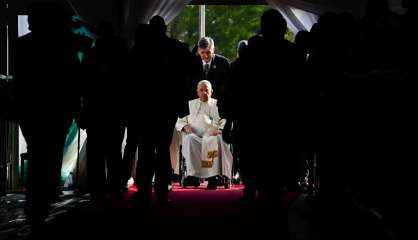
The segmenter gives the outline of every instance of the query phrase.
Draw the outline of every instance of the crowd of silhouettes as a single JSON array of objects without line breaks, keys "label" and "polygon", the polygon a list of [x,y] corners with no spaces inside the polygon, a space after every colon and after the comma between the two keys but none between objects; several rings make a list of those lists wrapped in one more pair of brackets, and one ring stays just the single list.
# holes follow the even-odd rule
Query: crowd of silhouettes
[{"label": "crowd of silhouettes", "polygon": [[[204,58],[199,56],[199,51],[210,49],[214,43],[210,37],[204,38],[196,45],[194,54],[187,44],[166,36],[167,27],[163,17],[154,16],[148,24],[139,24],[136,30],[134,46],[129,49],[126,39],[118,36],[110,23],[104,21],[95,29],[97,37],[93,48],[91,42],[71,32],[71,16],[57,4],[40,2],[32,5],[28,11],[30,33],[17,39],[14,54],[15,90],[13,119],[19,123],[26,141],[29,160],[26,190],[26,215],[35,232],[43,227],[50,205],[59,193],[61,166],[65,138],[73,119],[88,133],[87,160],[87,188],[93,201],[102,201],[108,196],[120,200],[134,165],[133,159],[139,145],[135,182],[138,188],[134,198],[144,205],[151,204],[152,182],[155,174],[155,196],[160,205],[167,205],[171,170],[169,151],[173,129],[177,118],[188,115],[187,102],[198,81],[205,79],[213,83],[217,95],[221,117],[228,120],[223,135],[226,142],[232,143],[244,189],[242,199],[246,201],[260,200],[269,209],[283,210],[278,207],[285,190],[292,190],[304,174],[306,158],[318,157],[320,174],[320,193],[324,201],[336,202],[348,194],[356,196],[395,219],[402,204],[390,189],[407,187],[411,159],[416,136],[412,128],[416,119],[412,104],[415,100],[417,41],[416,1],[403,0],[406,13],[402,15],[391,12],[387,1],[369,0],[364,18],[356,20],[349,12],[338,13],[330,12],[323,13],[311,29],[298,32],[294,44],[284,38],[288,24],[279,11],[271,9],[262,14],[260,24],[260,32],[241,44],[240,53],[231,70],[228,59],[211,52],[213,70],[204,68]],[[129,134],[123,157],[121,151],[125,128]],[[78,51],[85,53],[81,62],[77,56]]]}]

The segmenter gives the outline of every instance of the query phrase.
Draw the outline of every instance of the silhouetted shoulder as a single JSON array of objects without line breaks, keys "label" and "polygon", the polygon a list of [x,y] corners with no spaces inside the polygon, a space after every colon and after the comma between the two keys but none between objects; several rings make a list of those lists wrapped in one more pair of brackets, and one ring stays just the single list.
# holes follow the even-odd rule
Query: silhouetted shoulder
[{"label": "silhouetted shoulder", "polygon": [[189,45],[186,43],[180,41],[176,39],[170,38],[168,38],[168,41],[170,45],[176,48],[181,49],[187,49],[187,50],[189,49]]},{"label": "silhouetted shoulder", "polygon": [[249,38],[248,43],[249,44],[255,44],[261,42],[263,40],[263,36],[259,34],[256,34]]},{"label": "silhouetted shoulder", "polygon": [[230,60],[229,62],[229,59],[221,55],[215,54],[215,61],[217,61],[219,63],[225,63],[229,64]]},{"label": "silhouetted shoulder", "polygon": [[297,52],[295,53],[299,52],[298,48],[295,43],[289,41],[285,39],[283,39],[283,46],[286,48],[291,50],[292,51]]},{"label": "silhouetted shoulder", "polygon": [[248,48],[251,49],[258,48],[264,45],[263,44],[264,39],[262,35],[257,35],[259,34],[255,35],[250,38],[249,37],[248,44]]},{"label": "silhouetted shoulder", "polygon": [[179,46],[183,47],[181,48],[189,49],[189,45],[186,43],[176,40],[178,42]]}]

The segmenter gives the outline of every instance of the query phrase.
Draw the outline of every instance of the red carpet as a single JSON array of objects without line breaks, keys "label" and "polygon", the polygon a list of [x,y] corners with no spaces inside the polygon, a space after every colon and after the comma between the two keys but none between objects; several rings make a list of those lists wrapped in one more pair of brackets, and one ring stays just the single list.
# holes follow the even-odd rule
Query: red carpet
[{"label": "red carpet", "polygon": [[[172,240],[189,238],[203,240],[237,239],[283,239],[276,236],[283,236],[283,231],[287,229],[287,214],[278,214],[272,209],[261,206],[264,214],[260,214],[258,205],[247,203],[240,201],[242,185],[233,185],[229,190],[219,186],[217,190],[207,190],[205,183],[197,188],[192,187],[181,188],[178,184],[174,184],[173,189],[168,196],[172,200],[171,204],[160,207],[156,204],[154,199],[152,206],[145,208],[133,199],[133,194],[136,190],[135,186],[130,187],[123,200],[117,201],[111,200],[100,203],[83,202],[80,206],[72,209],[56,218],[48,224],[53,231],[49,237],[62,239],[89,238],[105,238],[116,235],[117,239],[129,238],[142,239],[168,239]],[[65,232],[65,237],[61,234]],[[269,236],[273,234],[273,238]]]},{"label": "red carpet", "polygon": [[[175,205],[180,204],[180,205],[185,204],[197,203],[202,204],[228,204],[239,203],[239,200],[242,194],[243,186],[242,184],[236,185],[231,185],[231,189],[226,189],[222,186],[220,186],[215,190],[210,190],[206,189],[208,183],[204,182],[198,187],[190,187],[182,188],[178,183],[174,183],[172,190],[169,194],[169,197]],[[284,197],[282,204],[289,205],[295,200],[299,193],[287,193]],[[133,193],[137,191],[136,185],[131,185],[128,190],[128,193],[124,199],[128,199],[132,198]]]},{"label": "red carpet", "polygon": [[[235,202],[239,201],[239,199],[242,193],[243,185],[232,185],[230,189],[226,189],[222,186],[220,186],[215,190],[210,190],[206,189],[207,184],[203,183],[198,187],[190,187],[182,188],[178,183],[174,183],[172,190],[169,194],[169,198],[172,200],[173,204],[187,204],[191,203],[208,204],[226,204]],[[131,197],[133,193],[137,190],[135,186],[131,185],[127,194],[127,198]]]}]

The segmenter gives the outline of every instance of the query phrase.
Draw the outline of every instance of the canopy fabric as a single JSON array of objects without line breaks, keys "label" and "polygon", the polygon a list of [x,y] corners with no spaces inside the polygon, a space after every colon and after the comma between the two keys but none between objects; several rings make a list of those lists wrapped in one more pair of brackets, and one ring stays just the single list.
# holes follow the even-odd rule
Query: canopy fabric
[{"label": "canopy fabric", "polygon": [[290,5],[281,3],[281,0],[266,0],[268,4],[279,11],[284,17],[286,19],[288,28],[293,32],[296,33],[301,30],[310,30],[313,24],[317,21],[318,17],[318,15],[314,13],[305,11],[300,9],[301,8],[295,8]]},{"label": "canopy fabric", "polygon": [[[125,37],[130,41],[132,41],[137,24],[142,23],[147,23],[153,16],[158,15],[164,18],[167,23],[171,22],[191,0],[158,0],[148,1],[126,0],[119,1],[115,0],[104,1],[99,3],[96,1],[74,0],[65,0],[75,14],[79,16],[84,21],[92,25],[98,25],[103,20],[111,22],[119,34]],[[97,9],[99,5],[101,9]]]},{"label": "canopy fabric", "polygon": [[[364,15],[364,11],[366,7],[368,0],[274,0],[274,2],[289,6],[295,8],[299,9],[319,15],[327,11],[332,11],[339,12],[344,11],[351,12],[354,16],[358,18]],[[402,4],[402,0],[388,0],[391,10],[400,13],[403,11]],[[265,1],[269,3],[269,0]]]},{"label": "canopy fabric", "polygon": [[[131,40],[135,28],[138,23],[146,23],[153,15],[159,15],[163,17],[167,23],[174,19],[191,0],[151,0],[147,1],[127,0],[109,0],[105,1],[93,0],[50,0],[62,2],[84,21],[92,25],[98,25],[100,21],[105,20],[113,23],[119,34],[123,35]],[[266,0],[266,3],[278,10],[283,14],[288,22],[288,26],[292,32],[296,32],[300,30],[309,30],[311,26],[316,20],[318,16],[326,11],[334,11],[338,12],[345,11],[351,12],[354,16],[358,18],[364,15],[364,11],[368,0]],[[11,1],[11,4],[17,12],[21,11],[27,4],[34,0],[22,0],[20,1]],[[399,13],[403,11],[401,4],[402,0],[388,0],[392,10]],[[246,2],[251,3],[251,0],[240,0],[244,5]],[[206,0],[209,4],[212,0]],[[229,3],[225,0],[225,4]]]},{"label": "canopy fabric", "polygon": [[[132,38],[135,27],[139,23],[146,23],[155,15],[159,15],[163,17],[167,23],[171,22],[191,0],[152,0],[148,1],[126,0],[108,0],[104,1],[98,0],[48,0],[54,2],[60,2],[75,15],[76,15],[83,21],[93,26],[98,26],[101,21],[106,21],[112,23],[118,33],[128,38]],[[25,14],[26,8],[29,4],[36,0],[22,0],[18,1],[10,1],[10,10],[17,15],[21,15]]]}]

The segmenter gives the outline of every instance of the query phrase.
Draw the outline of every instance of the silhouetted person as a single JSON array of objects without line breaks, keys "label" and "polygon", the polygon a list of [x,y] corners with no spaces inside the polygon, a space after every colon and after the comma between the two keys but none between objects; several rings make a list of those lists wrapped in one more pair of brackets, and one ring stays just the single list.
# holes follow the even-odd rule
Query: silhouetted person
[{"label": "silhouetted person", "polygon": [[[354,69],[356,76],[352,82],[356,84],[351,89],[349,109],[350,114],[340,118],[344,120],[350,117],[350,121],[342,122],[346,127],[338,129],[339,131],[347,129],[344,135],[355,136],[359,140],[342,142],[343,138],[339,142],[349,146],[348,153],[354,156],[349,158],[353,165],[362,167],[353,167],[355,178],[350,179],[350,185],[360,195],[369,201],[375,201],[377,197],[385,194],[386,188],[394,182],[387,175],[394,176],[392,164],[387,164],[395,157],[388,157],[398,152],[394,150],[397,143],[391,141],[396,138],[397,127],[396,123],[403,118],[401,114],[402,105],[400,102],[399,85],[402,81],[399,75],[401,62],[400,49],[405,45],[398,36],[402,35],[397,15],[390,11],[388,1],[384,0],[379,1],[369,0],[367,6],[365,16],[356,24],[359,28],[359,43],[356,47],[357,53]],[[334,179],[326,181],[324,177],[321,183],[324,188],[335,189]],[[335,91],[332,102],[336,102],[334,97],[342,95],[339,91]],[[334,162],[335,157],[330,156],[330,163]],[[382,203],[386,197],[379,197],[383,200],[376,201]],[[334,128],[328,132],[336,132]],[[330,105],[329,109],[335,108]],[[351,136],[345,139],[352,139]],[[330,168],[335,169],[332,165]]]},{"label": "silhouetted person", "polygon": [[198,45],[196,44],[194,44],[191,50],[192,55],[194,56],[198,56]]},{"label": "silhouetted person", "polygon": [[184,117],[187,113],[187,77],[190,75],[189,70],[189,64],[192,58],[187,45],[171,38],[167,37],[165,33],[167,28],[163,18],[159,16],[154,16],[150,21],[150,44],[143,47],[144,51],[142,57],[147,60],[144,66],[138,66],[143,68],[143,78],[138,89],[139,107],[143,115],[141,127],[142,140],[141,145],[136,176],[136,180],[138,191],[134,197],[141,202],[146,204],[150,202],[152,190],[152,180],[155,173],[155,182],[154,186],[157,202],[162,205],[167,203],[168,199],[168,186],[170,182],[171,169],[169,148],[173,131],[173,127],[178,117]]},{"label": "silhouetted person", "polygon": [[239,59],[244,54],[248,44],[248,41],[246,40],[242,40],[238,42],[237,47],[237,59],[231,63],[230,65],[231,69],[232,72],[234,68],[234,64],[235,65],[238,58]]},{"label": "silhouetted person", "polygon": [[305,183],[305,179],[308,166],[308,160],[312,161],[315,149],[315,139],[317,126],[315,117],[319,94],[316,90],[315,82],[309,74],[308,67],[308,62],[313,51],[313,45],[314,45],[312,33],[308,31],[302,30],[297,33],[295,37],[295,44],[299,51],[303,54],[304,62],[303,67],[299,74],[300,80],[299,93],[301,105],[299,105],[300,117],[304,119],[310,119],[299,126],[300,140],[300,144],[298,156],[298,161],[295,161],[293,165],[292,163],[293,169],[288,180],[287,186],[288,190],[301,190],[297,183]]},{"label": "silhouetted person", "polygon": [[77,56],[78,47],[74,41],[75,37],[71,32],[71,15],[64,10],[60,5],[54,3],[40,2],[35,2],[28,9],[28,21],[31,32],[19,38],[15,45],[16,49],[15,53],[16,97],[17,120],[27,143],[27,151],[30,157],[28,161],[28,174],[25,194],[26,194],[25,210],[27,218],[34,234],[41,232],[47,216],[51,202],[55,200],[57,193],[57,189],[60,185],[61,166],[66,135],[79,105],[78,83],[79,77],[78,71],[79,63]]},{"label": "silhouetted person", "polygon": [[[225,141],[232,144],[233,158],[233,176],[235,177],[237,173],[240,174],[239,154],[237,154],[239,150],[239,146],[235,143],[232,131],[233,122],[232,119],[228,119],[224,127],[222,136]],[[246,53],[248,45],[248,40],[240,40],[237,45],[237,58],[230,64],[231,68],[231,79],[232,77],[232,73],[236,71],[236,67],[239,63]],[[230,87],[231,81],[225,84],[225,92],[224,97],[226,102],[230,101],[231,97]],[[224,105],[224,109],[222,113],[224,115],[223,118],[231,117],[232,110],[227,108],[229,107]],[[240,179],[233,179],[236,180]]]},{"label": "silhouetted person", "polygon": [[83,105],[85,113],[84,118],[84,122],[88,137],[87,158],[87,186],[93,200],[101,200],[108,194],[115,198],[121,198],[120,190],[122,182],[121,176],[122,158],[121,147],[124,134],[123,115],[123,107],[124,85],[126,78],[127,45],[123,39],[114,35],[113,26],[107,22],[102,22],[98,28],[98,38],[96,41],[95,46],[83,60],[87,67],[85,89],[83,99]]},{"label": "silhouetted person", "polygon": [[[359,54],[358,61],[360,67],[357,68],[358,85],[353,92],[355,101],[352,107],[352,123],[356,124],[352,128],[353,135],[358,136],[358,140],[351,143],[350,150],[352,157],[354,176],[351,180],[351,186],[362,201],[367,203],[386,218],[390,224],[401,226],[401,213],[407,211],[401,207],[409,205],[406,199],[400,200],[390,189],[400,192],[406,191],[409,182],[406,176],[411,176],[408,160],[414,154],[410,144],[416,144],[408,140],[417,132],[413,131],[416,119],[411,113],[411,104],[416,94],[413,87],[404,85],[405,75],[401,74],[406,64],[412,64],[404,59],[403,53],[413,54],[411,60],[416,59],[415,55],[411,49],[406,50],[407,46],[416,45],[416,39],[408,39],[408,32],[417,29],[401,22],[401,17],[390,11],[388,1],[374,1],[368,1],[366,14],[358,23],[360,34]],[[413,95],[408,93],[405,89],[413,90]]]},{"label": "silhouetted person", "polygon": [[349,139],[350,129],[354,122],[349,120],[352,116],[348,113],[353,109],[350,97],[350,91],[353,81],[348,81],[348,72],[352,70],[352,52],[354,41],[358,37],[354,33],[354,20],[351,14],[345,13],[326,12],[318,18],[318,23],[314,25],[309,33],[312,41],[310,45],[310,54],[306,65],[307,73],[306,77],[308,87],[305,95],[311,96],[310,88],[314,90],[313,98],[306,101],[308,107],[310,105],[314,107],[308,110],[309,121],[307,123],[310,134],[304,139],[316,139],[307,144],[307,151],[314,150],[317,154],[317,161],[320,168],[320,177],[321,185],[320,194],[322,200],[339,204],[347,185],[348,179],[348,168],[344,164],[353,160],[347,158],[347,152],[351,151]]},{"label": "silhouetted person", "polygon": [[140,143],[141,135],[141,127],[143,115],[141,114],[140,103],[137,96],[141,81],[147,81],[146,77],[142,72],[142,66],[146,66],[146,62],[148,59],[144,58],[144,50],[143,48],[149,45],[150,31],[148,24],[138,24],[135,34],[135,43],[129,54],[128,61],[129,80],[124,88],[125,96],[124,109],[126,118],[127,134],[126,143],[122,160],[123,164],[122,169],[122,188],[125,192],[127,186],[126,185],[132,174],[132,168],[134,164],[135,156]]},{"label": "silhouetted person", "polygon": [[[244,187],[243,200],[255,200],[257,191],[260,202],[265,209],[260,220],[261,231],[272,231],[272,226],[266,221],[266,214],[278,214],[275,218],[280,224],[281,233],[286,234],[286,214],[280,203],[287,178],[287,173],[290,162],[296,160],[298,148],[298,127],[300,123],[298,104],[298,74],[304,61],[303,55],[297,50],[294,44],[284,39],[284,35],[286,31],[286,22],[279,12],[273,9],[265,11],[261,18],[261,34],[249,38],[247,51],[244,57],[238,62],[233,74],[232,83],[230,88],[231,96],[226,105],[228,110],[232,109],[232,117],[236,144],[239,146],[240,169]],[[248,97],[249,92],[257,92],[257,98]]]},{"label": "silhouetted person", "polygon": [[399,20],[399,16],[398,16],[390,10],[388,0],[368,0],[366,9],[365,16],[359,20],[360,35],[361,41],[361,51],[362,57],[358,60],[361,64],[362,72],[381,71],[384,69],[391,71],[392,69],[397,68],[400,61],[400,39],[398,36],[404,34],[400,31]]}]

